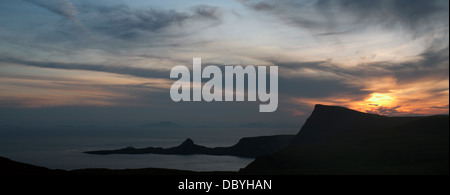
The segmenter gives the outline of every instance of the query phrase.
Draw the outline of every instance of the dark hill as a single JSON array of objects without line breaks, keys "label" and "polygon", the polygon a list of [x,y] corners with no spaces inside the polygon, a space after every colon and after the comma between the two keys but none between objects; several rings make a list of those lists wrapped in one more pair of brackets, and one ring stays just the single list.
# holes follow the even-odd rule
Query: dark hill
[{"label": "dark hill", "polygon": [[9,159],[2,157],[0,157],[0,174],[3,175],[57,175],[64,174],[64,171],[60,170],[53,170],[42,167],[37,166],[19,162],[13,161]]},{"label": "dark hill", "polygon": [[159,148],[152,147],[142,148],[138,149],[138,148],[129,147],[121,149],[112,150],[88,151],[84,153],[93,154],[103,155],[112,154],[146,154],[150,153],[157,154],[185,155],[194,154],[219,155],[224,155],[244,157],[253,158],[261,155],[265,155],[273,153],[289,145],[291,139],[295,136],[291,135],[276,135],[274,136],[269,136],[253,137],[243,138],[236,144],[232,146],[228,147],[219,147],[211,148],[195,144],[190,138],[186,139],[181,145],[174,147],[165,149],[158,147]]},{"label": "dark hill", "polygon": [[270,155],[259,157],[244,169],[243,173],[270,174],[449,174],[449,116],[409,117],[389,117],[363,113],[340,107],[317,105],[309,118],[291,143],[289,147]]},{"label": "dark hill", "polygon": [[117,169],[117,170],[98,168],[82,169],[78,169],[69,171],[63,170],[55,170],[14,161],[0,156],[0,176],[17,176],[15,175],[23,176],[46,175],[111,175],[175,175],[235,175],[239,173],[237,172],[211,171],[205,172],[200,172],[184,170],[157,168],[128,169]]}]

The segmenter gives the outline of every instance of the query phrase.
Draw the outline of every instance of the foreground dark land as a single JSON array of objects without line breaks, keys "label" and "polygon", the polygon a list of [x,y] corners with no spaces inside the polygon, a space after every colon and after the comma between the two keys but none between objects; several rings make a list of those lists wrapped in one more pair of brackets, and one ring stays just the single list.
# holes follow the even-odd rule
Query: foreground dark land
[{"label": "foreground dark land", "polygon": [[183,170],[167,169],[154,168],[134,169],[123,169],[119,170],[105,169],[80,169],[68,171],[64,170],[58,170],[50,169],[43,167],[36,166],[24,163],[13,161],[4,157],[0,157],[0,175],[235,175],[239,172],[199,172]]},{"label": "foreground dark land", "polygon": [[221,175],[236,174],[251,175],[256,174],[279,175],[285,174],[302,175],[353,175],[357,174],[372,175],[449,175],[449,115],[418,117],[389,117],[363,113],[341,107],[332,106],[316,105],[314,111],[296,136],[270,136],[254,138],[244,138],[236,145],[225,148],[208,148],[196,145],[189,139],[179,146],[167,149],[157,148],[137,149],[133,148],[104,151],[93,151],[94,154],[105,154],[124,153],[135,154],[158,151],[162,154],[192,154],[233,155],[250,157],[258,156],[253,162],[239,172],[199,172],[151,168],[147,169],[130,169],[120,170],[98,169],[88,169],[68,171],[48,169],[11,161],[0,157],[0,174],[78,174],[129,175]]}]

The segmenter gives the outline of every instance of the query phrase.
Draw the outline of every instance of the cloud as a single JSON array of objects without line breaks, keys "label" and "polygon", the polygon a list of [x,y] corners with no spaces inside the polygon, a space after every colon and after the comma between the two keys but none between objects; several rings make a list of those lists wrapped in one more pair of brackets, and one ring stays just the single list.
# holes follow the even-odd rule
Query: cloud
[{"label": "cloud", "polygon": [[407,114],[408,113],[404,113],[398,110],[401,106],[390,107],[386,107],[380,106],[381,107],[375,106],[377,107],[370,110],[366,110],[367,113],[378,114],[388,116],[403,114]]},{"label": "cloud", "polygon": [[294,97],[314,98],[333,97],[348,96],[350,95],[356,98],[361,98],[367,96],[371,92],[366,90],[365,90],[363,85],[358,86],[347,83],[345,79],[326,79],[328,78],[321,79],[311,78],[297,77],[293,77],[287,78],[280,75],[279,82],[279,90],[282,94]]},{"label": "cloud", "polygon": [[178,24],[190,17],[186,14],[177,12],[172,10],[166,11],[150,9],[148,10],[133,10],[129,7],[125,5],[116,5],[118,6],[104,7],[98,7],[94,8],[97,15],[94,20],[99,25],[92,25],[94,30],[95,30],[114,37],[124,39],[132,39],[137,37],[146,32],[155,32],[173,24]]},{"label": "cloud", "polygon": [[76,16],[77,12],[77,10],[69,0],[24,0],[31,3],[32,3],[48,10],[49,11],[62,16],[76,23],[80,23]]},{"label": "cloud", "polygon": [[446,105],[442,106],[433,106],[430,108],[439,109],[447,109],[448,110],[449,109],[449,105]]},{"label": "cloud", "polygon": [[[278,65],[280,70],[279,87],[280,95],[290,98],[291,104],[298,105],[313,105],[319,103],[346,106],[362,111],[386,115],[427,114],[440,113],[437,106],[441,109],[441,105],[448,105],[449,60],[448,47],[441,50],[430,49],[425,51],[413,60],[405,62],[377,62],[361,64],[357,66],[343,66],[335,64],[331,61],[299,62],[284,62],[279,59],[264,59],[272,64]],[[374,102],[366,101],[373,93],[378,93],[390,95],[397,97],[398,102],[392,106],[388,106],[379,102]],[[370,110],[366,109],[370,106]]]},{"label": "cloud", "polygon": [[403,83],[417,82],[423,80],[435,80],[437,81],[449,79],[449,48],[447,47],[441,50],[427,50],[417,56],[420,59],[412,61],[398,63],[388,62],[379,62],[369,63],[350,69],[334,70],[345,74],[358,75],[363,78],[370,78],[388,76],[394,77],[398,83],[402,84]]},{"label": "cloud", "polygon": [[[297,62],[284,62],[273,59],[265,59],[269,62],[281,66],[280,70],[286,75],[292,74],[294,78],[297,73],[303,76],[310,76],[314,77],[315,74],[318,79],[333,80],[333,79],[342,80],[361,80],[375,78],[390,77],[395,78],[398,83],[406,83],[415,82],[423,80],[449,80],[449,47],[439,50],[429,49],[418,55],[417,55],[415,60],[403,62],[391,62],[387,61],[362,63],[357,66],[352,66],[348,67],[336,64],[330,61]],[[303,74],[301,73],[306,70],[310,72]]]},{"label": "cloud", "polygon": [[[82,30],[84,34],[88,35],[88,37],[92,40],[96,39],[95,38],[90,31],[77,17],[78,11],[76,7],[68,0],[24,0],[46,9],[49,11],[64,17],[65,18],[70,20],[75,24],[76,24],[78,28]],[[67,32],[72,31],[71,29]]]},{"label": "cloud", "polygon": [[13,58],[0,58],[0,62],[7,63],[11,63],[19,65],[23,65],[44,68],[49,68],[71,70],[83,70],[101,72],[120,74],[125,75],[129,75],[137,77],[148,78],[168,78],[169,72],[164,70],[149,69],[132,67],[126,66],[109,66],[94,64],[73,63],[63,62],[48,62],[36,61],[24,60]]},{"label": "cloud", "polygon": [[399,24],[411,30],[417,30],[418,27],[432,25],[437,20],[441,19],[440,16],[445,15],[446,11],[448,16],[448,1],[438,0],[431,0],[427,1],[419,0],[380,0],[376,1],[366,0],[319,0],[316,4],[316,8],[324,13],[329,20],[332,17],[336,17],[336,13],[348,13],[355,17],[348,22],[357,22],[358,24],[369,25],[374,25],[378,24],[387,27],[392,27]]},{"label": "cloud", "polygon": [[[32,68],[39,76],[22,75],[31,68],[15,65],[7,65],[13,68],[20,70],[13,74],[6,74],[0,73],[0,88],[4,89],[0,97],[0,107],[42,107],[65,106],[118,106],[158,105],[161,100],[170,100],[166,94],[171,85],[171,81],[167,79],[163,79],[145,78],[120,76],[112,74],[106,74],[99,72],[75,71],[68,71],[65,69],[45,70],[47,69]],[[41,75],[44,72],[48,72]],[[20,91],[20,93],[15,92]]]},{"label": "cloud", "polygon": [[172,26],[183,26],[184,23],[190,20],[198,20],[203,21],[207,20],[214,21],[220,21],[220,13],[219,8],[205,5],[201,5],[194,7],[192,13],[175,11],[176,10],[166,10],[150,8],[144,9],[133,9],[126,5],[116,5],[110,6],[89,4],[81,6],[80,11],[84,14],[89,15],[91,18],[89,25],[94,30],[108,36],[126,40],[135,40],[149,34],[153,35],[156,33],[160,33],[164,34],[162,31]]},{"label": "cloud", "polygon": [[23,0],[43,8],[49,11],[72,21],[74,23],[62,22],[57,24],[54,32],[47,32],[35,35],[37,41],[44,43],[52,42],[52,47],[62,43],[64,48],[99,48],[105,50],[116,50],[146,47],[159,47],[165,44],[173,44],[172,42],[181,43],[178,39],[192,34],[206,28],[220,24],[222,21],[222,12],[219,7],[204,5],[197,5],[185,10],[164,9],[152,7],[141,7],[137,8],[124,4],[118,4],[99,2],[82,1],[77,3],[76,7],[68,0]]},{"label": "cloud", "polygon": [[218,7],[215,7],[207,5],[198,5],[193,8],[195,12],[196,13],[192,16],[194,17],[198,17],[215,20],[221,20],[221,13]]},{"label": "cloud", "polygon": [[[286,77],[286,75],[280,74],[279,77],[279,88],[280,96],[291,97],[321,98],[335,96],[333,97],[345,96],[349,96],[349,94],[355,98],[359,99],[368,95],[369,92],[364,90],[363,86],[357,86],[348,84],[342,79],[326,79],[302,77]],[[169,70],[164,70],[140,68],[135,67],[123,66],[100,65],[96,64],[57,62],[49,62],[25,60],[10,58],[1,58],[0,62],[43,68],[47,68],[69,70],[83,70],[90,71],[111,73],[123,75],[129,75],[142,78],[158,78],[169,79]],[[138,85],[131,85],[128,87],[137,88],[143,88],[147,89],[151,88],[152,84],[142,83]],[[224,66],[220,66],[224,74]],[[283,68],[284,64],[280,64],[280,67]],[[205,62],[204,67],[209,64]],[[208,63],[218,65],[218,63]]]},{"label": "cloud", "polygon": [[396,29],[399,25],[407,32],[414,36],[423,35],[439,28],[443,28],[447,25],[448,32],[448,16],[449,2],[446,0],[431,0],[427,1],[419,0],[332,0],[301,1],[289,0],[281,2],[273,0],[253,1],[255,0],[241,0],[242,3],[254,10],[270,13],[280,18],[290,25],[306,28],[316,33],[328,35],[340,32],[355,31],[369,27],[381,27],[387,29]]}]

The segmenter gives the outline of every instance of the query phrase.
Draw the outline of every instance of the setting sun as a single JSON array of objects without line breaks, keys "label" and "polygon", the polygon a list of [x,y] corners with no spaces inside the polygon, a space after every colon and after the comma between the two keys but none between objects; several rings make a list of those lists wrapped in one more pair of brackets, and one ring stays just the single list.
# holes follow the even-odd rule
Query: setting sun
[{"label": "setting sun", "polygon": [[393,115],[405,111],[401,106],[399,106],[400,102],[398,97],[392,93],[372,93],[368,98],[364,100],[357,103],[355,104],[358,106],[351,106],[352,108],[363,112],[379,114],[388,115]]},{"label": "setting sun", "polygon": [[396,97],[392,95],[388,94],[376,93],[372,93],[370,97],[366,100],[364,101],[366,102],[368,106],[377,107],[392,107],[396,105],[397,103]]}]

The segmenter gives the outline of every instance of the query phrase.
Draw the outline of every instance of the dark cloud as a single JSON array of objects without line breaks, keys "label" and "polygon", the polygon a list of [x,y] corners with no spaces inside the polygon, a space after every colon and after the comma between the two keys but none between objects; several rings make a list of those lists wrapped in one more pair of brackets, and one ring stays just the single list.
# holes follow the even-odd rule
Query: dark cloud
[{"label": "dark cloud", "polygon": [[[390,28],[400,25],[417,33],[426,33],[424,32],[418,32],[423,30],[429,32],[431,28],[436,28],[436,22],[448,22],[448,1],[444,0],[429,0],[425,1],[421,0],[379,0],[375,1],[371,0],[319,0],[316,5],[317,9],[322,11],[327,18],[340,17],[336,14],[343,13],[348,13],[354,16],[349,22],[354,23],[355,22],[366,26],[375,25],[382,25],[383,27]],[[446,19],[441,17],[447,16]]]},{"label": "dark cloud", "polygon": [[374,26],[378,26],[389,29],[394,29],[401,25],[408,33],[412,33],[415,36],[424,34],[436,29],[448,26],[448,18],[449,2],[446,0],[430,0],[426,1],[420,0],[331,0],[303,1],[289,0],[281,2],[273,0],[264,0],[260,1],[246,0],[240,0],[246,5],[254,10],[267,12],[275,15],[279,17],[289,24],[309,29],[316,33],[329,35],[329,33],[338,32],[354,31],[363,28]]},{"label": "dark cloud", "polygon": [[[355,78],[356,77],[342,70],[339,66],[330,64],[326,61],[310,62],[280,62],[276,60],[266,59],[268,62],[278,66],[279,68],[279,73],[278,84],[280,96],[285,96],[285,98],[316,98],[339,97],[345,97],[354,100],[360,100],[372,92],[364,90],[364,86],[358,85],[360,86],[349,84],[348,79]],[[300,76],[289,74],[292,72],[301,72],[303,68],[320,71],[326,73],[331,73],[339,76],[333,77],[326,77],[322,76],[318,77],[308,76],[305,73],[304,76]],[[208,62],[202,63],[203,67],[210,65],[218,65],[222,72],[225,73],[224,65],[220,65],[220,63],[213,63]],[[247,85],[247,80],[245,80],[243,84]],[[205,82],[209,79],[204,79],[203,82]],[[269,78],[266,82],[270,82]],[[334,72],[336,71],[342,71],[340,72]],[[223,79],[224,75],[222,75]]]},{"label": "dark cloud", "polygon": [[275,5],[272,5],[264,2],[261,2],[257,3],[253,5],[252,4],[252,8],[258,11],[269,10],[271,10],[275,8]]},{"label": "dark cloud", "polygon": [[200,5],[193,8],[194,9],[194,13],[193,17],[198,17],[207,19],[220,20],[221,14],[219,9],[220,8],[207,5]]},{"label": "dark cloud", "polygon": [[279,93],[293,97],[304,98],[311,98],[344,97],[348,97],[350,96],[356,100],[360,99],[366,96],[372,92],[365,90],[363,86],[356,86],[348,84],[345,79],[322,79],[302,77],[288,77],[288,78],[281,76],[279,79]]},{"label": "dark cloud", "polygon": [[381,115],[388,116],[392,116],[400,114],[406,114],[408,113],[404,113],[398,110],[401,106],[390,107],[386,107],[380,106],[381,107],[377,107],[371,110],[366,110],[367,113],[379,114]]},{"label": "dark cloud", "polygon": [[146,32],[155,32],[173,24],[179,24],[183,21],[189,18],[189,15],[184,13],[179,13],[172,10],[167,11],[151,9],[145,10],[133,10],[129,7],[125,5],[116,5],[118,6],[104,7],[95,7],[83,8],[87,9],[95,15],[93,22],[96,24],[89,24],[94,27],[92,29],[117,38],[128,39],[136,38]]},{"label": "dark cloud", "polygon": [[[46,43],[51,41],[55,44],[65,44],[63,48],[84,48],[88,47],[93,48],[100,48],[104,50],[119,50],[123,48],[147,46],[159,46],[163,43],[170,42],[169,38],[181,38],[199,30],[220,24],[222,15],[221,10],[217,7],[206,5],[198,5],[186,10],[168,10],[150,7],[133,8],[124,4],[105,4],[97,2],[84,1],[78,2],[75,7],[69,0],[24,0],[61,16],[74,22],[71,23],[62,19],[57,25],[54,32],[48,32],[35,35],[36,41]],[[202,28],[197,28],[199,24]],[[47,21],[38,21],[44,23]]]},{"label": "dark cloud", "polygon": [[449,109],[449,105],[444,105],[446,106],[434,106],[430,108],[441,109]]},{"label": "dark cloud", "polygon": [[182,26],[186,22],[190,20],[210,20],[215,22],[220,21],[220,13],[219,8],[205,5],[200,5],[192,9],[192,13],[175,11],[176,10],[164,10],[151,8],[143,9],[133,9],[126,5],[119,5],[109,6],[88,4],[90,5],[84,5],[80,8],[80,12],[90,16],[91,18],[88,24],[93,30],[115,38],[130,40],[136,39],[152,33],[161,33],[162,30],[174,25]]},{"label": "dark cloud", "polygon": [[300,71],[304,68],[321,72],[328,73],[336,76],[338,80],[355,79],[361,79],[361,80],[373,78],[390,77],[395,78],[399,84],[405,83],[416,82],[422,80],[433,80],[440,81],[449,79],[449,47],[439,50],[427,50],[417,56],[418,60],[397,63],[395,62],[379,62],[359,64],[358,66],[350,67],[343,67],[327,61],[307,62],[279,62],[276,60],[267,59],[267,61],[280,66],[280,71],[287,73],[294,71]]},{"label": "dark cloud", "polygon": [[48,10],[49,11],[62,16],[73,21],[77,23],[79,22],[76,16],[77,12],[77,10],[69,0],[24,0],[24,1],[32,3],[41,7]]},{"label": "dark cloud", "polygon": [[337,32],[339,31],[334,32],[330,32],[320,33],[315,34],[315,35],[320,36],[331,36],[340,35],[347,34],[351,32],[350,30],[345,30],[347,31],[341,31]]},{"label": "dark cloud", "polygon": [[[297,63],[275,62],[271,62],[279,66],[280,73],[279,84],[279,92],[284,96],[296,98],[315,98],[319,99],[332,97],[337,99],[342,98],[348,99],[350,101],[359,101],[367,97],[372,91],[365,90],[365,86],[350,84],[349,80],[362,78],[347,72],[341,67],[324,62],[313,62]],[[331,77],[321,76],[316,77],[312,76],[298,76],[285,74],[291,72],[297,72],[302,73],[304,68],[311,70],[321,72],[325,74],[330,73],[336,76]]]},{"label": "dark cloud", "polygon": [[126,66],[109,66],[93,64],[74,63],[58,62],[45,62],[24,60],[12,58],[0,58],[0,62],[37,67],[44,68],[64,69],[69,70],[82,70],[102,72],[113,73],[133,76],[147,78],[169,78],[169,71],[160,70],[152,69],[139,68]]},{"label": "dark cloud", "polygon": [[[74,30],[76,31],[81,30],[83,35],[87,35],[90,39],[94,38],[92,34],[76,16],[78,12],[77,8],[73,5],[71,1],[67,0],[26,0],[24,1],[29,2],[39,6],[63,17],[72,21],[78,29]],[[66,33],[68,32],[64,32],[62,33]],[[72,30],[68,31],[71,32]]]},{"label": "dark cloud", "polygon": [[449,79],[449,47],[441,50],[428,50],[419,55],[420,60],[399,63],[385,62],[370,63],[362,65],[354,69],[350,69],[344,70],[345,74],[358,75],[362,77],[374,77],[391,76],[397,79],[397,83],[403,83],[416,82],[422,80],[444,80]]}]

